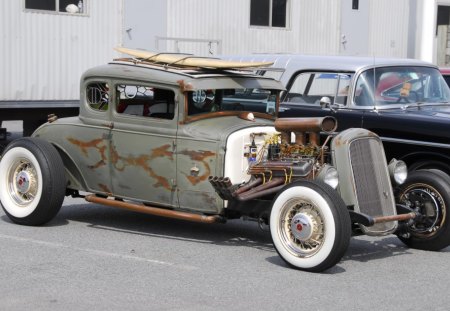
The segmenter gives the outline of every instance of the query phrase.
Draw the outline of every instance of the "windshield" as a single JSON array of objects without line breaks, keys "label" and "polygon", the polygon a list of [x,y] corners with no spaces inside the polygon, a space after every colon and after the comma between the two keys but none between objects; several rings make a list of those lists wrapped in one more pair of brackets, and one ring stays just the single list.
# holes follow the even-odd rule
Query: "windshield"
[{"label": "windshield", "polygon": [[273,116],[276,114],[276,106],[278,90],[260,89],[201,89],[187,92],[188,102],[188,115],[194,115],[218,112],[227,111],[244,111],[269,114]]},{"label": "windshield", "polygon": [[359,76],[356,85],[354,95],[354,103],[359,106],[384,106],[396,104],[402,104],[400,105],[419,103],[438,103],[449,102],[450,98],[450,91],[440,72],[437,69],[428,67],[388,67],[371,69],[364,72]]}]

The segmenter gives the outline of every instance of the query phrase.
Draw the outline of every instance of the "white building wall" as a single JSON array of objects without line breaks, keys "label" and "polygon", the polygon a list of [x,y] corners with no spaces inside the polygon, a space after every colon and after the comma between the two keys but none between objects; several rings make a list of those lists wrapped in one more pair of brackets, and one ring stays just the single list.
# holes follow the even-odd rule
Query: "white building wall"
[{"label": "white building wall", "polygon": [[370,36],[369,45],[370,56],[385,57],[406,57],[408,49],[409,19],[411,0],[372,0],[370,4],[370,19],[369,32]]},{"label": "white building wall", "polygon": [[1,0],[0,5],[1,17],[0,22],[1,35],[0,50],[0,58],[2,62],[2,69],[0,73],[0,100],[70,100],[79,98],[79,80],[83,71],[90,67],[108,62],[119,55],[111,48],[120,45],[122,32],[122,0],[90,0],[86,2],[88,6],[88,16],[47,13],[24,11],[24,1],[18,0]]},{"label": "white building wall", "polygon": [[[168,21],[167,32],[169,37],[196,39],[212,39],[221,40],[223,54],[271,52],[315,53],[328,54],[337,54],[339,50],[339,29],[340,7],[340,1],[318,0],[290,0],[289,27],[286,29],[249,26],[250,6],[250,0],[168,0]],[[184,43],[180,41],[177,46],[181,52],[189,52],[204,55],[208,54],[207,43]],[[167,46],[169,50],[176,51],[173,42]]]}]

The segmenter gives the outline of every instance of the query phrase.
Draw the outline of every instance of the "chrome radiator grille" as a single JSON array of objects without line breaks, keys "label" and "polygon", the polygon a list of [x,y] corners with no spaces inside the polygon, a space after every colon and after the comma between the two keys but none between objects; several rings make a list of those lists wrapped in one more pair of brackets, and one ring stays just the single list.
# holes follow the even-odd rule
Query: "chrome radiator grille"
[{"label": "chrome radiator grille", "polygon": [[[392,195],[391,185],[388,173],[386,167],[386,159],[381,141],[377,138],[366,138],[362,139],[357,139],[350,142],[349,150],[350,162],[352,168],[357,201],[356,209],[365,214],[372,216],[385,216],[395,214],[395,204]],[[364,228],[367,233],[379,233],[394,230],[397,223],[383,223],[370,227]]]}]

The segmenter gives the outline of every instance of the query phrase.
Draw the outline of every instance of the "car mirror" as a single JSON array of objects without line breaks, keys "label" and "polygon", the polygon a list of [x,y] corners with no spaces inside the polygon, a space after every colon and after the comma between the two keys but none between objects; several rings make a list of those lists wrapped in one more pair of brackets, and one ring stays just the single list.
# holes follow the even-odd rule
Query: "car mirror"
[{"label": "car mirror", "polygon": [[331,99],[328,97],[325,96],[320,99],[320,104],[321,108],[331,108]]}]

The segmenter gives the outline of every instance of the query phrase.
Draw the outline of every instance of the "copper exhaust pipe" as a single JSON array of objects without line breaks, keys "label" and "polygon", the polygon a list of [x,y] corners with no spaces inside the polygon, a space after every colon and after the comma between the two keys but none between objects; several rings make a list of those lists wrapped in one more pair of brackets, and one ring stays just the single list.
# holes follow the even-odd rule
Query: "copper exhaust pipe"
[{"label": "copper exhaust pipe", "polygon": [[326,116],[327,117],[307,118],[279,118],[275,120],[275,127],[277,131],[284,132],[319,132],[321,131],[329,133],[335,131],[337,127],[337,121],[334,117]]},{"label": "copper exhaust pipe", "polygon": [[242,194],[236,197],[237,200],[242,201],[247,201],[263,197],[267,195],[276,193],[280,191],[285,185],[281,185],[279,186],[275,186],[275,187],[259,191],[253,192],[249,192],[251,191]]},{"label": "copper exhaust pipe", "polygon": [[189,221],[193,222],[206,223],[215,223],[224,222],[224,218],[218,215],[210,216],[189,213],[171,210],[155,207],[151,207],[127,202],[104,198],[98,197],[94,195],[85,195],[85,200],[89,202],[125,209],[137,212],[158,216]]},{"label": "copper exhaust pipe", "polygon": [[251,189],[245,192],[241,192],[239,196],[238,194],[238,197],[246,196],[251,194],[260,192],[265,190],[270,189],[285,183],[285,178],[277,177],[279,178],[274,178],[270,181],[268,182]]},{"label": "copper exhaust pipe", "polygon": [[396,221],[403,221],[415,218],[416,217],[416,213],[412,212],[409,212],[411,213],[394,215],[389,216],[373,217],[374,223],[374,224],[387,222]]},{"label": "copper exhaust pipe", "polygon": [[309,132],[309,141],[311,145],[317,147],[319,145],[320,137],[319,133],[315,132],[311,132],[310,134]]},{"label": "copper exhaust pipe", "polygon": [[232,194],[234,195],[238,195],[251,189],[252,188],[257,186],[263,182],[262,177],[258,177],[258,178],[239,188]]}]

